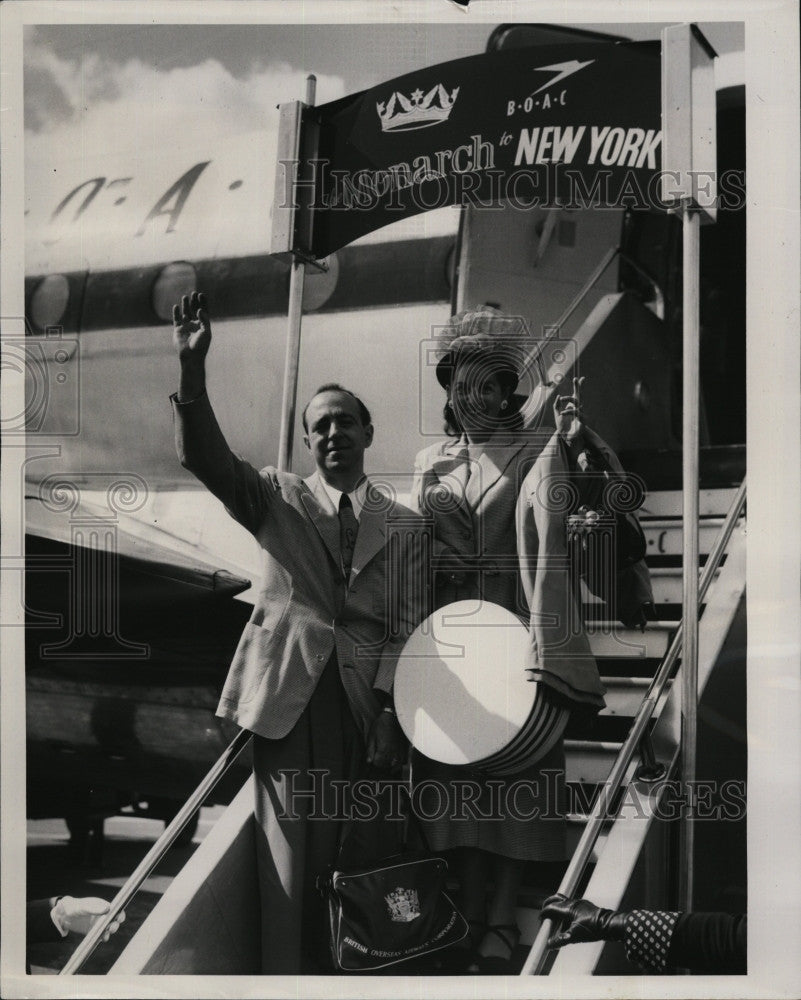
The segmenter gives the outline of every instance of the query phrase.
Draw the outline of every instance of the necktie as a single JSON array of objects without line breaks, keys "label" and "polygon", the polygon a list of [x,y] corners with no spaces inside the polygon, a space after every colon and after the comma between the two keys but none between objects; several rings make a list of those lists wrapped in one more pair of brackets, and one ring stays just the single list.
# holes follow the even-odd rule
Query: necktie
[{"label": "necktie", "polygon": [[358,530],[358,521],[355,515],[350,497],[346,493],[342,493],[339,503],[340,537],[340,546],[342,562],[342,568],[346,581],[349,580]]}]

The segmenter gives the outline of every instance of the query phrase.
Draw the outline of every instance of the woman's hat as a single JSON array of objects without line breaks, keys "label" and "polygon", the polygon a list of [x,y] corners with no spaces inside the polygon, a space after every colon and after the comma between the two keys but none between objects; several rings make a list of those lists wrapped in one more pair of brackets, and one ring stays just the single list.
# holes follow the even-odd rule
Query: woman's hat
[{"label": "woman's hat", "polygon": [[504,315],[497,310],[485,306],[485,309],[466,311],[453,316],[441,333],[445,351],[437,362],[435,371],[437,379],[444,389],[451,384],[456,367],[469,358],[482,367],[487,365],[497,372],[504,372],[507,376],[513,392],[526,367],[526,360],[533,344],[526,322],[522,317]]}]

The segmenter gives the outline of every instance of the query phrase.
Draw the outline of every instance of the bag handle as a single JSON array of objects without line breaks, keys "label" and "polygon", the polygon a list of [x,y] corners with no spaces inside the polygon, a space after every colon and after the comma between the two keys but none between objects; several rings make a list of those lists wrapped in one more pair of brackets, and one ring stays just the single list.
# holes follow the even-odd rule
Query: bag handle
[{"label": "bag handle", "polygon": [[[431,848],[423,826],[413,807],[410,788],[411,778],[409,782],[399,783],[400,793],[399,797],[405,806],[405,819],[404,830],[400,845],[401,851],[405,851],[408,845],[410,828],[414,827],[426,853],[431,853]],[[355,819],[352,817],[343,823],[337,855],[338,862],[355,832]]]},{"label": "bag handle", "polygon": [[410,827],[414,826],[415,831],[422,843],[424,849],[427,853],[431,853],[431,848],[424,827],[414,809],[410,790],[411,782],[411,778],[408,785],[404,784],[402,787],[407,799],[407,805],[406,822],[403,845],[405,850],[408,843]]}]

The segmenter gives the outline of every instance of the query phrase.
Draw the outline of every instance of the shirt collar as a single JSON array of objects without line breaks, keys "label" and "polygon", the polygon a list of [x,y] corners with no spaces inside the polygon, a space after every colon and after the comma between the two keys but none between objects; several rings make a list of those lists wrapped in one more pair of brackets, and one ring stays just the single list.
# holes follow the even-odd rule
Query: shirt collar
[{"label": "shirt collar", "polygon": [[[354,490],[349,495],[357,521],[360,520],[361,513],[365,502],[366,493],[368,482],[367,478],[363,477]],[[338,490],[330,484],[320,475],[320,481],[325,491],[331,500],[335,510],[338,512],[340,499],[343,491]]]}]

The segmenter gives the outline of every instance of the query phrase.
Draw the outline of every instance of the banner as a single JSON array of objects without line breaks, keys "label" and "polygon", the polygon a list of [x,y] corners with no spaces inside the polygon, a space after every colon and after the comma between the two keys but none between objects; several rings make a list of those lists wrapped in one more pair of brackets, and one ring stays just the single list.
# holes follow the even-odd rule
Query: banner
[{"label": "banner", "polygon": [[300,166],[299,179],[305,205],[311,202],[312,228],[311,245],[299,248],[320,258],[363,235],[405,216],[453,204],[491,205],[504,198],[520,210],[560,205],[568,207],[658,207],[661,142],[660,46],[658,42],[537,46],[465,58],[413,72],[371,89],[304,112],[304,128],[317,133],[317,156]]}]

